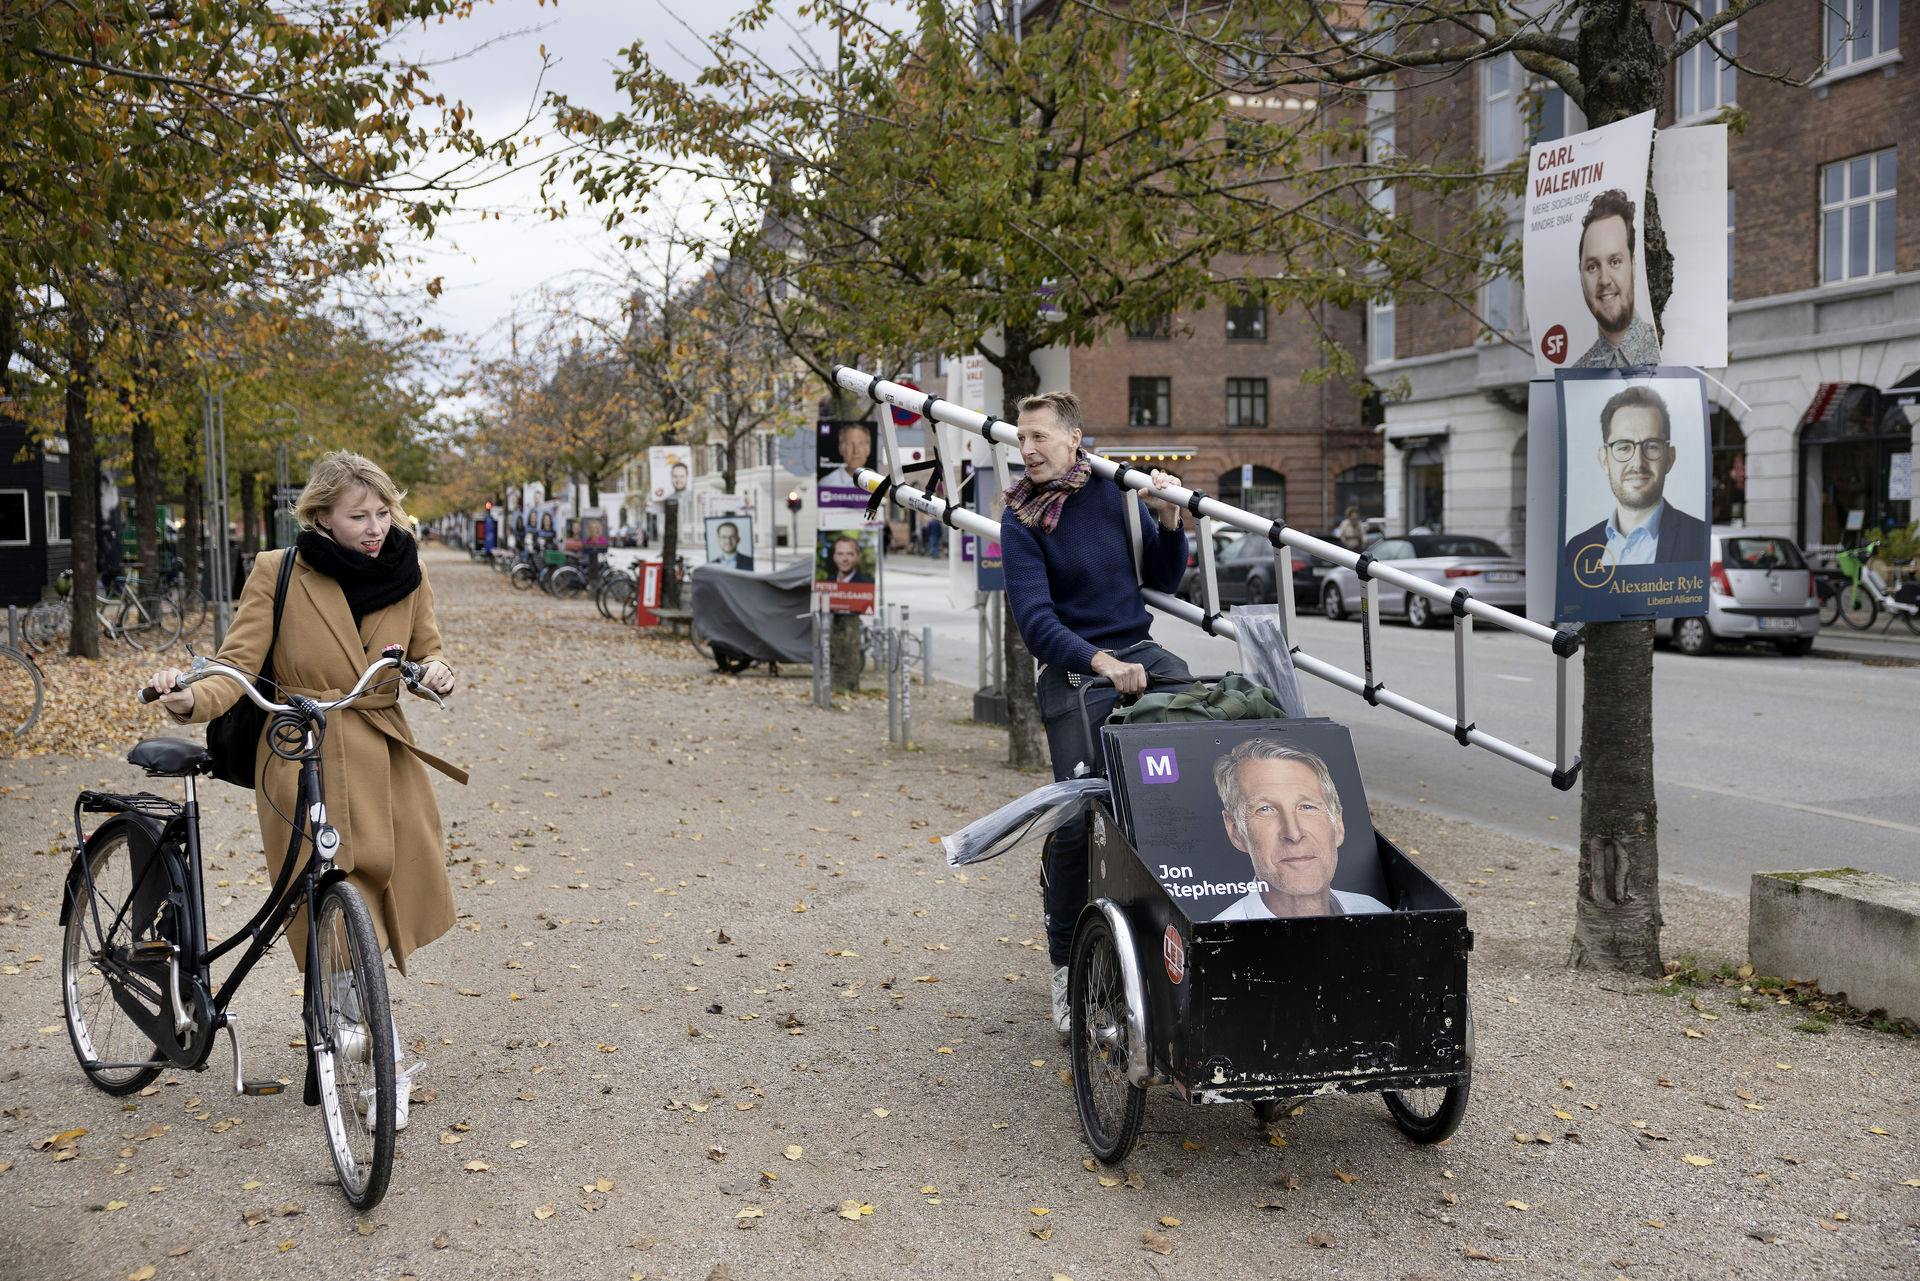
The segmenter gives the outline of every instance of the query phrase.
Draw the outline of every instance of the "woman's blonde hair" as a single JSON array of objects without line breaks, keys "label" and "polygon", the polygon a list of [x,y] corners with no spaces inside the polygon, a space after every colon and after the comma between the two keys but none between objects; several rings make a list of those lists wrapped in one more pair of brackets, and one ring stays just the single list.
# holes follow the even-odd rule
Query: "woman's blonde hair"
[{"label": "woman's blonde hair", "polygon": [[345,493],[357,485],[363,485],[390,508],[394,524],[404,527],[409,519],[401,507],[405,494],[378,464],[360,455],[346,451],[335,451],[325,455],[315,464],[308,481],[295,503],[294,514],[301,529],[318,529],[317,518],[331,510]]}]

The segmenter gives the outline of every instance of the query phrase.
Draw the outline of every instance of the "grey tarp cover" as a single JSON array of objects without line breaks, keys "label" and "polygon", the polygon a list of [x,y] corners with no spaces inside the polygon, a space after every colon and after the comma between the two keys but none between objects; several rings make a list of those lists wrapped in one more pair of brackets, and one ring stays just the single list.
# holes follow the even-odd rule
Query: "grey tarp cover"
[{"label": "grey tarp cover", "polygon": [[691,610],[695,628],[710,641],[759,661],[806,663],[811,657],[812,564],[804,558],[794,565],[766,574],[704,565],[691,571]]},{"label": "grey tarp cover", "polygon": [[1083,811],[1092,801],[1109,798],[1111,792],[1106,779],[1095,777],[1054,782],[1035,789],[942,839],[949,866],[958,866],[990,859],[1048,834]]}]

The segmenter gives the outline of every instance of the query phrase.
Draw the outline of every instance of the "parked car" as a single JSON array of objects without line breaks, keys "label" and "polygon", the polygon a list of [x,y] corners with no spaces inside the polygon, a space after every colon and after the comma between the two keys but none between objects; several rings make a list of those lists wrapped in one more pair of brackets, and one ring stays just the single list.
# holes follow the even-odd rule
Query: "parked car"
[{"label": "parked car", "polygon": [[[1223,609],[1238,604],[1278,603],[1274,586],[1275,551],[1265,538],[1230,530],[1215,532],[1215,561],[1220,600]],[[1321,577],[1332,565],[1295,548],[1291,558],[1296,610],[1318,609]],[[1199,604],[1203,597],[1196,545],[1189,548],[1189,564],[1179,592],[1183,599]],[[1306,534],[1331,542],[1337,541],[1329,530],[1303,530]]]},{"label": "parked car", "polygon": [[[1525,606],[1525,564],[1492,540],[1476,536],[1452,534],[1424,534],[1381,539],[1366,549],[1376,560],[1435,584],[1450,593],[1464,586],[1477,600],[1519,613]],[[1450,617],[1446,607],[1418,594],[1394,589],[1382,582],[1378,598],[1382,616],[1402,616],[1415,628],[1445,623]],[[1320,597],[1323,614],[1334,621],[1358,612],[1364,587],[1352,569],[1335,568],[1325,576]]]},{"label": "parked car", "polygon": [[1714,528],[1710,542],[1708,609],[1704,616],[1656,620],[1655,639],[1670,639],[1680,652],[1691,655],[1709,654],[1717,643],[1732,641],[1770,643],[1783,655],[1798,656],[1810,652],[1820,629],[1818,592],[1811,569],[1797,544],[1786,536],[1735,529]]}]

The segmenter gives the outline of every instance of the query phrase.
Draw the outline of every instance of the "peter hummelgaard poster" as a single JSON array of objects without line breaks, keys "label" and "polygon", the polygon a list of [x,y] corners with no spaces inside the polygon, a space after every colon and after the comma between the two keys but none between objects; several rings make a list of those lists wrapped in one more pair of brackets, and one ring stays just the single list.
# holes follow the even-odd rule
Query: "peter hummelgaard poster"
[{"label": "peter hummelgaard poster", "polygon": [[1648,112],[1611,125],[1535,145],[1529,153],[1524,200],[1523,261],[1526,308],[1539,376],[1549,377],[1559,368],[1626,368],[1659,365],[1662,356],[1648,294],[1643,256],[1645,188],[1652,145],[1654,113]]},{"label": "peter hummelgaard poster", "polygon": [[1708,445],[1706,379],[1695,369],[1661,367],[1630,372],[1601,369],[1561,370],[1556,376],[1560,442],[1560,538],[1554,618],[1557,623],[1700,615],[1706,611],[1711,470]]}]

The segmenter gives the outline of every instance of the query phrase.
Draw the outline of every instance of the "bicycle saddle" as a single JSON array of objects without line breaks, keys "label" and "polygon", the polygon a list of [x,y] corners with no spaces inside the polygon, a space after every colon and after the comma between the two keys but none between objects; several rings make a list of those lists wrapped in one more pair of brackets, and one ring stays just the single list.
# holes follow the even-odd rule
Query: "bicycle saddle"
[{"label": "bicycle saddle", "polygon": [[141,741],[126,755],[129,763],[144,770],[150,777],[177,777],[208,773],[212,766],[212,757],[202,745],[185,740],[173,738],[156,738]]}]

